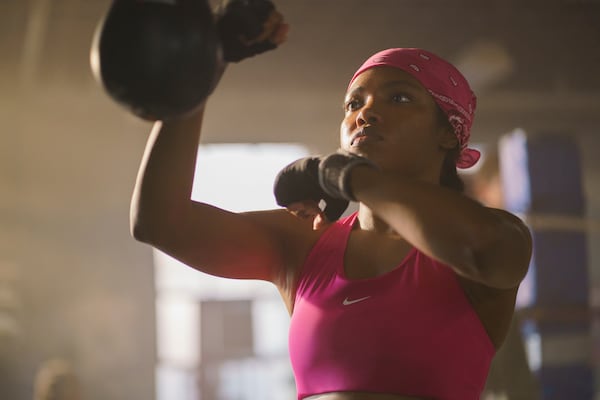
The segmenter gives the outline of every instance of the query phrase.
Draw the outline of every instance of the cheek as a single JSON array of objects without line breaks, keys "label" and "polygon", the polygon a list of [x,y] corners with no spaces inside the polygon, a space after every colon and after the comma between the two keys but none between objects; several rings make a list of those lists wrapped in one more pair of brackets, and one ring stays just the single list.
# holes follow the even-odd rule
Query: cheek
[{"label": "cheek", "polygon": [[347,120],[348,119],[343,119],[341,124],[340,127],[340,143],[342,148],[346,148],[350,146],[351,127]]},{"label": "cheek", "polygon": [[435,149],[439,140],[436,126],[427,118],[419,118],[417,119],[399,121],[396,126],[400,127],[396,131],[394,138],[398,143],[403,142],[407,148],[426,150],[429,148]]}]

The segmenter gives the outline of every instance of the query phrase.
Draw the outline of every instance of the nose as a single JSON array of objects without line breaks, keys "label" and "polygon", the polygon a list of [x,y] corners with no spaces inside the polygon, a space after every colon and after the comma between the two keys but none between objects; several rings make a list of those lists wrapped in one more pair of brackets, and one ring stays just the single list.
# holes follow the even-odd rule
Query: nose
[{"label": "nose", "polygon": [[381,121],[381,117],[379,113],[374,109],[372,102],[369,102],[362,107],[360,111],[357,115],[357,119],[356,121],[358,126],[362,126],[366,124],[372,124],[377,123]]}]

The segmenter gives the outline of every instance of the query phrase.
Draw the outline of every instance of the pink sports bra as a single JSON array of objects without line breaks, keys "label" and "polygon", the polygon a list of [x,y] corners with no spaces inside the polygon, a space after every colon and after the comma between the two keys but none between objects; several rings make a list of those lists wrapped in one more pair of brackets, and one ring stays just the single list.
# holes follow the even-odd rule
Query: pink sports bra
[{"label": "pink sports bra", "polygon": [[316,394],[348,391],[386,393],[444,400],[478,400],[484,386],[495,349],[480,320],[470,304],[453,271],[448,267],[426,256],[414,248],[394,270],[374,278],[354,280],[345,277],[343,260],[348,239],[356,218],[355,214],[333,224],[324,232],[307,257],[298,284],[289,335],[289,349],[297,386],[298,400]]}]

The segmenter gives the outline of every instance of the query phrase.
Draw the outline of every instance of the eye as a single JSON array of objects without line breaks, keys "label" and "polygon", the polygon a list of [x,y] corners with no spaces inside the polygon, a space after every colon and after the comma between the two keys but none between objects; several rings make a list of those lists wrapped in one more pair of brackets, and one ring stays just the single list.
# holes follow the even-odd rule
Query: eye
[{"label": "eye", "polygon": [[396,93],[398,94],[394,94],[392,97],[393,102],[400,103],[406,103],[411,101],[411,99],[410,97],[406,95],[401,93]]},{"label": "eye", "polygon": [[349,101],[345,102],[344,107],[345,111],[352,111],[356,110],[361,107],[361,102],[357,99],[350,99]]}]

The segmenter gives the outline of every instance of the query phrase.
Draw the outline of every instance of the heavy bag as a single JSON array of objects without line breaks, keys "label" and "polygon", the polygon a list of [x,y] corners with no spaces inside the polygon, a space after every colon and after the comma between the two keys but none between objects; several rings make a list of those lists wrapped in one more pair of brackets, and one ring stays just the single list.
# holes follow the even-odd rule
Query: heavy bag
[{"label": "heavy bag", "polygon": [[114,0],[110,10],[100,24],[94,38],[91,53],[91,65],[95,76],[112,98],[138,116],[151,120],[169,119],[194,110],[202,104],[214,87],[218,68],[223,62],[213,14],[207,0]]}]

